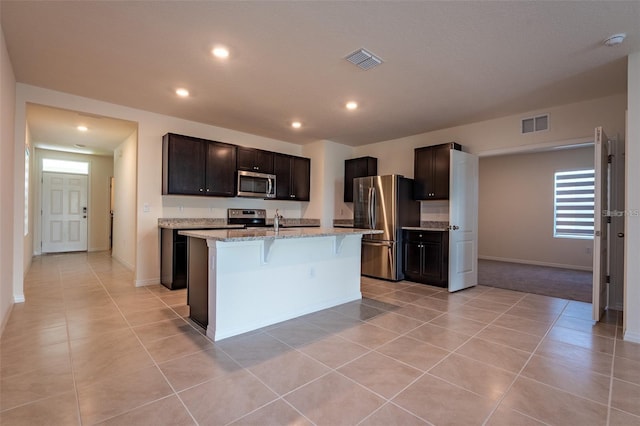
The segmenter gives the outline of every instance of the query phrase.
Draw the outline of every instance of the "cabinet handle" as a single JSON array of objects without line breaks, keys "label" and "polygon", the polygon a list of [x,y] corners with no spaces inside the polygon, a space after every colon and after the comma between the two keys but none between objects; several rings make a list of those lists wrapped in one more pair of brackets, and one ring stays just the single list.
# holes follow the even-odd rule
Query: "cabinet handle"
[{"label": "cabinet handle", "polygon": [[203,188],[200,188],[199,191],[202,192],[203,192]]},{"label": "cabinet handle", "polygon": [[207,187],[206,192],[210,192],[210,189],[208,188]]},{"label": "cabinet handle", "polygon": [[291,194],[290,197],[291,198],[295,198],[295,194]]}]

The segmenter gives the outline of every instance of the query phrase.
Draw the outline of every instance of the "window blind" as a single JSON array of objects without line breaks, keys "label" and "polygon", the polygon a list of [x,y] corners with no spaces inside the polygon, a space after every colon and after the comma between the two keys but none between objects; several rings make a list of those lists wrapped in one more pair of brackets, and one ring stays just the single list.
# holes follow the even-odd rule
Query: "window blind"
[{"label": "window blind", "polygon": [[555,172],[554,237],[583,238],[593,238],[594,230],[594,190],[595,178],[593,169],[587,170]]}]

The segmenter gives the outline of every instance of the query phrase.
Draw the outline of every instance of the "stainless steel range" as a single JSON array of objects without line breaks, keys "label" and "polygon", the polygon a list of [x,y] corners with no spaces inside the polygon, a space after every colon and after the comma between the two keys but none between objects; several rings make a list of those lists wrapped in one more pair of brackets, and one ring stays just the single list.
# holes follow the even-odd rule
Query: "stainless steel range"
[{"label": "stainless steel range", "polygon": [[227,225],[244,225],[247,227],[266,227],[266,209],[228,209]]}]

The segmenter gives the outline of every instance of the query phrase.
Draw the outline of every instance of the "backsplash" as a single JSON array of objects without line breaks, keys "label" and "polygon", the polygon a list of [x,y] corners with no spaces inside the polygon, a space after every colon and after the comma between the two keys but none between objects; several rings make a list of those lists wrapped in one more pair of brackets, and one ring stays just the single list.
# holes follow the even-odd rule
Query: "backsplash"
[{"label": "backsplash", "polygon": [[449,215],[449,200],[434,200],[432,201],[424,201],[420,202],[421,207],[420,214],[420,218],[421,222],[446,222],[448,227]]},{"label": "backsplash", "polygon": [[432,228],[445,229],[449,226],[449,222],[447,221],[421,221],[420,223],[420,227],[423,228]]}]

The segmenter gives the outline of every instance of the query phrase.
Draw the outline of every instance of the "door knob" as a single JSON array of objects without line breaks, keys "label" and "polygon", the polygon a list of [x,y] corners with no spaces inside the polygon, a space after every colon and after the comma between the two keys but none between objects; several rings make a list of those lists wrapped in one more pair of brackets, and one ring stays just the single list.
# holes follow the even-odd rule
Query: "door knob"
[{"label": "door knob", "polygon": [[624,237],[624,233],[620,232],[616,235],[621,238],[622,238]]}]

